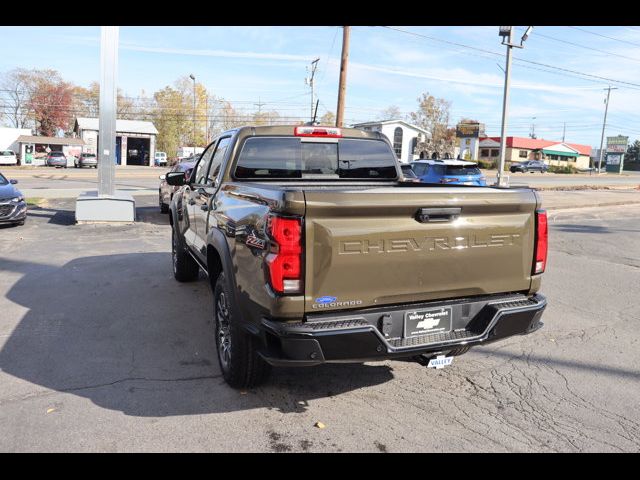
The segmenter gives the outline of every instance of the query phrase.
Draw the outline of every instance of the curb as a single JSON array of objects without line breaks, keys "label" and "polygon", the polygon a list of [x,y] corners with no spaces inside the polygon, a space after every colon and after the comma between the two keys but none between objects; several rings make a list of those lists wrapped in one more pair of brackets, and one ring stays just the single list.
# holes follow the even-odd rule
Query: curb
[{"label": "curb", "polygon": [[588,205],[574,206],[556,206],[558,207],[550,206],[545,206],[543,201],[543,208],[548,211],[570,210],[579,209],[583,209],[600,207],[607,206],[619,206],[636,205],[640,204],[640,201],[628,201],[624,202],[605,202]]},{"label": "curb", "polygon": [[633,184],[629,184],[621,185],[581,185],[559,186],[528,186],[537,191],[580,191],[603,190],[640,190],[640,185]]}]

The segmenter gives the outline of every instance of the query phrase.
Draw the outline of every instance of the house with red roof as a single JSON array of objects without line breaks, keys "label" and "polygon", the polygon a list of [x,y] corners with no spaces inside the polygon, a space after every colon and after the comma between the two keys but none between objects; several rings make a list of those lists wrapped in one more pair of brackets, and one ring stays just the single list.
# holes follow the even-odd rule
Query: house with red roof
[{"label": "house with red roof", "polygon": [[[590,165],[591,146],[541,139],[534,139],[526,137],[518,137],[508,136],[506,140],[506,149],[505,162],[520,162],[528,160],[544,160],[546,164],[561,166],[571,165],[579,169],[587,169]],[[486,161],[498,161],[500,157],[500,137],[485,137],[480,139],[479,146],[479,159]]]}]

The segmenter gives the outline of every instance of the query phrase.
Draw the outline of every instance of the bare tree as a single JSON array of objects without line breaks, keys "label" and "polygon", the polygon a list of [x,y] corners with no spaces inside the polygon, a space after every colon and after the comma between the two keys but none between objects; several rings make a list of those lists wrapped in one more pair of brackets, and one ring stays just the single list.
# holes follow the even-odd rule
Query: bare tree
[{"label": "bare tree", "polygon": [[450,112],[451,102],[443,99],[434,97],[427,92],[422,94],[418,99],[419,105],[418,111],[410,114],[411,121],[416,125],[430,132],[431,136],[433,142],[447,141],[451,141],[455,135],[455,130],[448,127],[450,116]]},{"label": "bare tree", "polygon": [[23,68],[17,68],[3,74],[0,81],[0,85],[5,106],[3,117],[9,121],[10,125],[16,128],[26,128],[34,124],[31,116],[31,112],[28,107],[31,97],[33,85],[33,72]]},{"label": "bare tree", "polygon": [[378,119],[381,120],[399,120],[397,119],[404,120],[406,117],[406,115],[403,115],[399,107],[395,105],[392,105],[381,111]]},{"label": "bare tree", "polygon": [[328,111],[321,117],[320,122],[322,125],[326,125],[335,126],[336,122],[336,117],[334,113],[330,111]]}]

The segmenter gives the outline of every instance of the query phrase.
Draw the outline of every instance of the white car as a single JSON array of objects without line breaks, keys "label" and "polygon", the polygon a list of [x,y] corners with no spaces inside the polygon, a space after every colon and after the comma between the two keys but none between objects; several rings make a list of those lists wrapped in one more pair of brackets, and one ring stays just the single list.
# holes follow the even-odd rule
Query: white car
[{"label": "white car", "polygon": [[14,152],[10,150],[3,150],[5,151],[0,151],[0,164],[5,165],[17,165],[17,158],[15,152]]},{"label": "white car", "polygon": [[167,164],[167,156],[165,152],[156,152],[155,155],[155,164],[159,166],[166,166]]}]

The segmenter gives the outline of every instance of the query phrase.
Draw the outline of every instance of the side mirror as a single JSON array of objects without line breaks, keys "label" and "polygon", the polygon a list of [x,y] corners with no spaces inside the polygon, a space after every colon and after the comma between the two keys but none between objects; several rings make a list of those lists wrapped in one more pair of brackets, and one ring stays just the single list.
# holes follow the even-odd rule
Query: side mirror
[{"label": "side mirror", "polygon": [[14,179],[12,179],[11,178],[10,183],[15,185],[16,184],[18,183],[18,180]]},{"label": "side mirror", "polygon": [[186,183],[186,179],[184,173],[185,172],[170,172],[165,175],[165,177],[167,184],[174,186],[181,186],[185,184]]},{"label": "side mirror", "polygon": [[160,181],[161,180],[165,180],[166,176],[167,175],[163,174],[159,176]]}]

